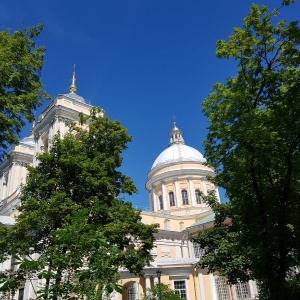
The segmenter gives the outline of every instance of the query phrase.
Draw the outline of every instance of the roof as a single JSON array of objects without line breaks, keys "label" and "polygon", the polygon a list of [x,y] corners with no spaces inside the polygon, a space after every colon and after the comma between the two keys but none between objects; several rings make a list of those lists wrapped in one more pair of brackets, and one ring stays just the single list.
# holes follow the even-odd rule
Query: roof
[{"label": "roof", "polygon": [[209,223],[214,222],[215,218],[215,213],[213,213],[209,215],[193,224],[194,225],[189,226],[188,229],[204,225]]},{"label": "roof", "polygon": [[170,140],[169,147],[162,152],[156,159],[153,164],[151,170],[157,167],[165,166],[170,164],[186,162],[192,162],[203,163],[206,161],[202,154],[196,149],[186,145],[182,136],[182,133],[180,129],[176,127],[175,122],[173,127],[170,133]]},{"label": "roof", "polygon": [[64,97],[69,98],[76,101],[83,103],[85,103],[85,101],[83,97],[78,95],[74,93],[69,93],[67,94],[63,94]]}]

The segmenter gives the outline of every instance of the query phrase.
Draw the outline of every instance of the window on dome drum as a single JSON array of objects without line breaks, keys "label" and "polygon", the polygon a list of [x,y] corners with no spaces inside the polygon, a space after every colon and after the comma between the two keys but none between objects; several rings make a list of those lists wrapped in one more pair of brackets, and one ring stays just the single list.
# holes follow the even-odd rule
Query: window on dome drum
[{"label": "window on dome drum", "polygon": [[197,189],[195,190],[196,202],[197,204],[201,204],[202,202],[200,191],[201,190]]},{"label": "window on dome drum", "polygon": [[175,206],[174,193],[173,192],[169,192],[169,198],[170,206]]},{"label": "window on dome drum", "polygon": [[163,208],[163,202],[162,195],[159,195],[159,202],[160,210],[163,210],[164,206]]},{"label": "window on dome drum", "polygon": [[182,195],[182,201],[183,205],[188,205],[188,195],[186,190],[185,189],[181,191]]},{"label": "window on dome drum", "polygon": [[139,297],[137,289],[136,283],[135,283],[131,284],[131,285],[127,287],[127,300],[138,300],[139,298]]},{"label": "window on dome drum", "polygon": [[194,256],[195,258],[199,259],[203,258],[202,257],[205,253],[205,249],[201,248],[200,245],[200,244],[193,242]]},{"label": "window on dome drum", "polygon": [[182,299],[187,299],[187,295],[186,288],[185,280],[182,280],[178,281],[174,281],[174,289],[175,293],[179,294]]}]

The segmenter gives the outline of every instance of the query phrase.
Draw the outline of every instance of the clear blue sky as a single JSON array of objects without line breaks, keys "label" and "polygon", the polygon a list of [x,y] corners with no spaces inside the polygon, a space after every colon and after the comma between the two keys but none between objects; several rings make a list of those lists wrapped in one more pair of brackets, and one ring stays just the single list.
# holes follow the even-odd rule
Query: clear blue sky
[{"label": "clear blue sky", "polygon": [[[77,93],[93,105],[101,106],[112,119],[119,119],[134,138],[123,155],[123,173],[132,177],[139,191],[138,195],[125,197],[128,201],[132,201],[134,205],[144,208],[149,207],[148,194],[144,186],[149,172],[156,157],[169,145],[169,132],[173,125],[173,116],[175,116],[177,125],[182,131],[186,144],[195,148],[204,154],[202,143],[206,135],[207,120],[201,111],[201,103],[208,94],[214,83],[222,81],[236,73],[235,62],[217,59],[215,55],[215,44],[218,39],[226,39],[235,27],[241,26],[243,18],[247,15],[252,1],[244,0],[209,1],[193,0],[89,0],[85,1],[39,0],[11,0],[0,2],[0,30],[7,28],[14,31],[22,24],[27,27],[41,23],[45,24],[45,29],[36,42],[47,48],[42,76],[42,81],[47,92],[53,97],[58,94],[68,93],[74,64],[76,64],[76,77]],[[299,19],[300,7],[299,2],[282,10],[278,18]],[[271,8],[280,6],[279,0],[256,1]],[[25,127],[22,136],[29,136],[29,127]]]}]

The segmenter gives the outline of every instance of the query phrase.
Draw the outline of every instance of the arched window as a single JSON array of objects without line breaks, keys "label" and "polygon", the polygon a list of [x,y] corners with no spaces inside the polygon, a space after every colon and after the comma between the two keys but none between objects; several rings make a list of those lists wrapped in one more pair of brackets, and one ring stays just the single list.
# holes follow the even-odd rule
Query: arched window
[{"label": "arched window", "polygon": [[182,190],[182,201],[183,205],[188,205],[188,195],[186,190],[184,190],[186,189]]},{"label": "arched window", "polygon": [[131,285],[127,287],[127,297],[128,295],[127,299],[130,300],[135,300],[139,299],[138,294],[137,285],[136,283],[132,283]]},{"label": "arched window", "polygon": [[197,204],[201,204],[202,202],[200,191],[201,190],[197,189],[195,190],[196,202]]},{"label": "arched window", "polygon": [[162,195],[159,195],[159,202],[160,210],[163,210],[163,202]]},{"label": "arched window", "polygon": [[174,193],[173,192],[169,192],[169,198],[170,206],[175,206]]}]

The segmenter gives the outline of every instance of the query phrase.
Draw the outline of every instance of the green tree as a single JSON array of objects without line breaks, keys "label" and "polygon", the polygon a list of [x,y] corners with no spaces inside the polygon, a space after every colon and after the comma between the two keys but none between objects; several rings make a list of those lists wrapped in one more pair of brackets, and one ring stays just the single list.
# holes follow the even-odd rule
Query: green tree
[{"label": "green tree", "polygon": [[253,278],[253,274],[249,271],[251,267],[251,261],[249,255],[250,248],[246,248],[246,245],[240,243],[238,230],[235,223],[234,223],[227,217],[231,215],[231,202],[223,203],[222,204],[217,201],[214,192],[207,196],[202,195],[203,201],[210,205],[213,209],[215,217],[213,228],[200,231],[196,236],[192,236],[190,240],[199,244],[204,251],[204,254],[196,266],[202,269],[207,268],[210,273],[217,271],[220,276],[226,277],[230,285],[235,284],[239,281],[245,282],[255,278]]},{"label": "green tree", "polygon": [[[236,28],[226,41],[217,41],[217,57],[226,59],[234,58],[239,66],[236,75],[226,79],[225,83],[216,83],[203,104],[203,110],[210,123],[207,138],[204,145],[208,164],[215,168],[217,176],[212,180],[218,185],[224,188],[231,204],[224,204],[227,216],[231,218],[233,227],[225,229],[217,226],[216,231],[223,230],[235,240],[227,261],[239,255],[246,259],[244,265],[238,261],[236,271],[236,279],[240,278],[241,268],[248,267],[252,275],[260,282],[261,299],[299,299],[300,293],[297,270],[300,258],[300,183],[300,72],[299,68],[300,60],[300,30],[297,21],[287,22],[283,20],[276,21],[279,15],[277,9],[270,13],[267,7],[253,4],[248,15],[243,19],[243,28]],[[226,239],[215,240],[215,249],[226,246]],[[287,5],[290,1],[284,1],[282,5]],[[219,208],[215,211],[219,216]],[[211,257],[211,264],[215,262]],[[218,219],[219,224],[223,221]]]},{"label": "green tree", "polygon": [[147,295],[144,295],[144,296],[143,300],[179,300],[184,299],[180,297],[180,295],[173,290],[167,285],[161,283],[156,285],[155,286],[147,291]]},{"label": "green tree", "polygon": [[6,150],[10,144],[18,144],[18,136],[26,121],[34,121],[34,110],[42,104],[42,100],[49,97],[42,88],[41,77],[41,72],[44,62],[45,48],[36,45],[33,39],[37,38],[43,29],[42,24],[34,27],[26,28],[16,31],[12,34],[7,30],[0,32],[0,124],[0,160],[2,160]]},{"label": "green tree", "polygon": [[[61,139],[59,134],[55,137],[50,151],[38,155],[39,164],[36,168],[30,167],[26,184],[23,188],[21,197],[20,214],[17,219],[17,223],[2,236],[0,242],[3,257],[13,255],[20,265],[15,273],[4,273],[1,281],[3,282],[2,290],[11,290],[17,286],[19,282],[25,279],[33,280],[37,277],[45,279],[45,284],[39,291],[39,299],[67,299],[84,294],[89,299],[99,299],[101,294],[118,290],[119,268],[125,268],[136,275],[153,260],[149,252],[152,248],[157,225],[146,225],[140,222],[140,211],[133,209],[131,204],[117,197],[125,193],[132,194],[136,189],[131,179],[118,170],[122,162],[121,154],[131,138],[119,121],[110,121],[107,116],[99,116],[102,110],[94,108],[88,120],[88,131],[70,123],[70,132]],[[37,258],[31,259],[31,253],[36,253]]]}]

